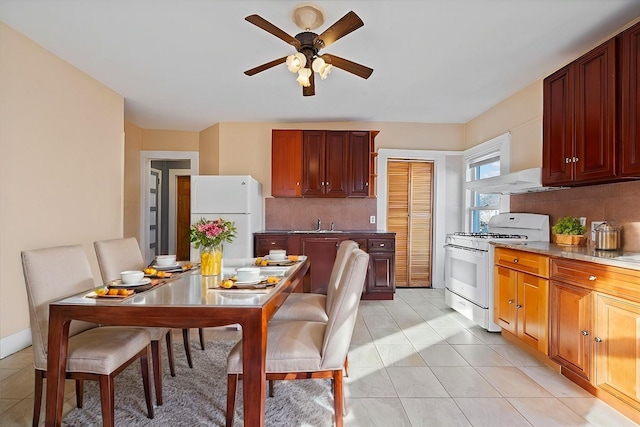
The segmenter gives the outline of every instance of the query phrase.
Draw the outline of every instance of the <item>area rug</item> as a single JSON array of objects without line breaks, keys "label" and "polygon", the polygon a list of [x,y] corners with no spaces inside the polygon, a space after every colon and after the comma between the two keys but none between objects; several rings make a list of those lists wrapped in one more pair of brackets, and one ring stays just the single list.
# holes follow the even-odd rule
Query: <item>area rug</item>
[{"label": "area rug", "polygon": [[[134,363],[115,378],[115,424],[122,427],[165,426],[224,426],[226,406],[226,358],[235,342],[226,340],[207,341],[205,351],[200,350],[199,342],[191,342],[194,368],[188,367],[182,346],[173,344],[176,363],[176,377],[169,376],[166,358],[163,354],[163,405],[154,407],[155,419],[147,419],[139,362]],[[276,381],[275,397],[266,397],[265,426],[306,426],[321,427],[333,425],[333,402],[330,380],[312,380]],[[85,384],[84,404],[82,409],[75,408],[63,418],[62,425],[70,427],[102,426],[98,383],[89,380]],[[239,385],[234,426],[243,426],[242,381]]]}]

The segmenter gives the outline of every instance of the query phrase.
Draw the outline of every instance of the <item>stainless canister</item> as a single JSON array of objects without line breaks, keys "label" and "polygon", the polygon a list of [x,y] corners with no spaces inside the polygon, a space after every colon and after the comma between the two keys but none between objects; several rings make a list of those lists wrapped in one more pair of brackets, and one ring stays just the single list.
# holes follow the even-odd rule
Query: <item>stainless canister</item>
[{"label": "stainless canister", "polygon": [[620,247],[620,228],[612,225],[606,222],[605,222],[597,226],[595,230],[595,237],[594,244],[596,250],[618,250]]}]

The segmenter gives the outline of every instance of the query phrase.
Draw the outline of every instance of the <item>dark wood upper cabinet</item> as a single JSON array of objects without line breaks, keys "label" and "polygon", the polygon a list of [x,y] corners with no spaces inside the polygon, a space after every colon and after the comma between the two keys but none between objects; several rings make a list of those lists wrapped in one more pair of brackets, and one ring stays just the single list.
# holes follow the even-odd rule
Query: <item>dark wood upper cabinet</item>
[{"label": "dark wood upper cabinet", "polygon": [[640,177],[640,136],[638,131],[640,87],[640,23],[621,33],[546,78],[543,83],[543,164],[542,177],[543,185],[556,186],[570,186],[612,182]]},{"label": "dark wood upper cabinet", "polygon": [[271,192],[273,197],[300,197],[302,189],[301,185],[302,181],[302,130],[272,130],[272,167]]},{"label": "dark wood upper cabinet", "polygon": [[277,197],[375,197],[375,162],[376,155],[374,138],[379,131],[293,130],[272,130],[272,196]]},{"label": "dark wood upper cabinet", "polygon": [[575,96],[575,182],[592,182],[608,180],[616,176],[616,58],[616,45],[617,39],[613,38],[588,53],[575,62],[576,75]]},{"label": "dark wood upper cabinet", "polygon": [[640,22],[622,33],[622,55],[621,124],[622,131],[620,136],[622,141],[621,172],[622,177],[640,177],[640,132],[638,128],[640,121],[640,109],[638,105],[640,101]]},{"label": "dark wood upper cabinet", "polygon": [[543,138],[543,161],[542,178],[545,185],[561,185],[571,183],[574,178],[574,169],[572,160],[574,156],[574,107],[573,96],[574,90],[573,67],[566,66],[545,79],[543,83],[544,100],[543,113],[543,127],[544,131]]},{"label": "dark wood upper cabinet", "polygon": [[354,197],[367,197],[369,194],[369,175],[371,146],[370,141],[370,132],[358,131],[356,132],[350,132],[349,143],[349,154],[350,160],[348,166],[348,186],[347,191],[349,196]]}]

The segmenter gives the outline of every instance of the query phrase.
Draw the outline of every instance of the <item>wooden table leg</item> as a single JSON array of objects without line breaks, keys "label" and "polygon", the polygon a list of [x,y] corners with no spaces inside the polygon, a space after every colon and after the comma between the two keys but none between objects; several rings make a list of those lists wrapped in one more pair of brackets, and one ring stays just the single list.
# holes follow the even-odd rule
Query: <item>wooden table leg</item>
[{"label": "wooden table leg", "polygon": [[255,310],[248,319],[247,322],[242,323],[243,343],[243,387],[244,409],[244,423],[245,427],[264,427],[265,407],[266,376],[265,365],[267,334],[267,327],[268,319],[263,319],[262,310]]},{"label": "wooden table leg", "polygon": [[48,335],[47,372],[46,412],[45,425],[48,427],[61,426],[64,397],[64,390],[66,374],[66,360],[67,356],[69,328],[71,320],[66,318],[60,313],[60,309],[55,306],[50,306],[49,328]]}]

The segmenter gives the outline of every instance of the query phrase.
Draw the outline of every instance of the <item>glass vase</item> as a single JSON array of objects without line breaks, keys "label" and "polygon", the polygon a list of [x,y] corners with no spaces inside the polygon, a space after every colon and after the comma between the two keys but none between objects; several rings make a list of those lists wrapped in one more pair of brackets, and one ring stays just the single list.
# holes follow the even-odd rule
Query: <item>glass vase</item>
[{"label": "glass vase", "polygon": [[223,244],[218,244],[220,245],[204,246],[200,247],[200,252],[201,274],[204,276],[218,276],[222,274]]}]

